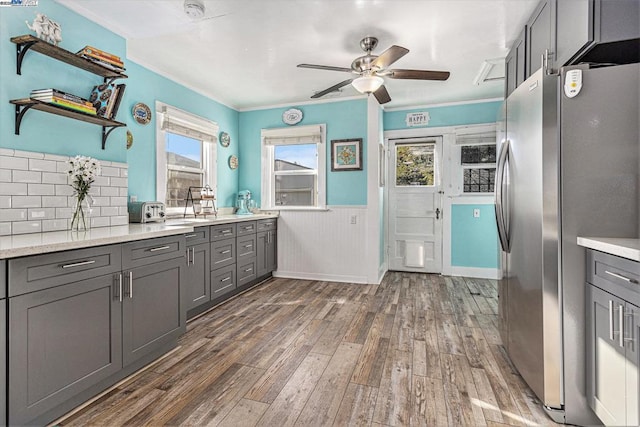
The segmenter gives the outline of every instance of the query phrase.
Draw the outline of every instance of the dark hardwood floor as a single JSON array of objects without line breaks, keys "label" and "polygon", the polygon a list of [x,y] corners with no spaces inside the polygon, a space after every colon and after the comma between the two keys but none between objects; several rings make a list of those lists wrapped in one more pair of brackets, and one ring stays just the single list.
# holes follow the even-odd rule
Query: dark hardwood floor
[{"label": "dark hardwood floor", "polygon": [[219,307],[190,323],[178,349],[92,403],[60,421],[58,425],[216,425],[231,426],[412,425],[451,426],[547,425],[553,423],[545,414],[538,400],[511,365],[502,346],[497,328],[497,294],[495,281],[389,272],[381,285],[364,285],[282,279],[275,279]]}]

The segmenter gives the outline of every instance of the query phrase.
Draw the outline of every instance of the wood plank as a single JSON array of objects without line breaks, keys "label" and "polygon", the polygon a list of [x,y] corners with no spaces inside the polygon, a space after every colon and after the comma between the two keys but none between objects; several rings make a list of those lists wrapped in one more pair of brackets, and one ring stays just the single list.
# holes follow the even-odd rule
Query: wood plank
[{"label": "wood plank", "polygon": [[485,420],[488,422],[505,423],[495,395],[485,371],[483,369],[473,368],[471,370],[476,387],[478,392],[479,398],[474,404],[481,407],[483,411]]},{"label": "wood plank", "polygon": [[363,345],[342,342],[339,346],[324,372],[318,382],[315,389],[308,400],[296,422],[298,425],[324,425],[331,424],[335,418],[359,355]]},{"label": "wood plank", "polygon": [[415,426],[443,426],[448,424],[446,403],[444,399],[444,393],[442,381],[438,379],[422,377],[422,376],[413,375],[412,380],[412,394],[410,420],[410,425]]},{"label": "wood plank", "polygon": [[395,350],[389,350],[389,356],[385,365],[385,374],[381,382],[376,403],[374,421],[388,425],[407,425],[410,420],[410,409],[408,403],[411,402],[411,363],[412,353]]},{"label": "wood plank", "polygon": [[241,399],[235,406],[218,425],[220,427],[235,427],[239,426],[248,427],[252,427],[256,425],[264,413],[270,406],[266,403],[254,401],[247,399]]},{"label": "wood plank", "polygon": [[353,383],[349,383],[334,421],[333,426],[367,426],[371,425],[376,400],[378,392],[378,388]]}]

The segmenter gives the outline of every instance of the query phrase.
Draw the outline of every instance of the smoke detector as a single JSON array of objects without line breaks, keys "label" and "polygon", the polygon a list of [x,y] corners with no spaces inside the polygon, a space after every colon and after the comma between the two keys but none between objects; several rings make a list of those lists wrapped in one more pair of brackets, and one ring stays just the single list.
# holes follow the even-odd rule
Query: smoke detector
[{"label": "smoke detector", "polygon": [[202,18],[205,14],[205,8],[204,4],[202,0],[184,0],[184,10],[187,16],[188,16],[192,19],[198,19]]}]

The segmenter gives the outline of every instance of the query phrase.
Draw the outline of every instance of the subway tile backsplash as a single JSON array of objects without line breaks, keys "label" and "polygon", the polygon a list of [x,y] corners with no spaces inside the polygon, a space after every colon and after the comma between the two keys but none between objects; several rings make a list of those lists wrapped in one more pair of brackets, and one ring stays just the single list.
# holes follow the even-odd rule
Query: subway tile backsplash
[{"label": "subway tile backsplash", "polygon": [[[6,149],[0,149],[0,236],[6,235],[65,230],[69,228],[75,200],[67,173],[69,157],[57,155]],[[128,167],[125,163],[112,162],[100,160],[102,172],[93,184],[90,193],[94,200],[94,207],[91,218],[91,227],[97,227],[124,225],[128,223],[127,203]]]}]

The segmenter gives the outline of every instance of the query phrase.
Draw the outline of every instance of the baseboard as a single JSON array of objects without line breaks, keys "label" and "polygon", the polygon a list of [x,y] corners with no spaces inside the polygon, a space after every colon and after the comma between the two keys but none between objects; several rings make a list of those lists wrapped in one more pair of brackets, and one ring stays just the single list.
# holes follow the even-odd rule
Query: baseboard
[{"label": "baseboard", "polygon": [[387,262],[386,261],[381,265],[380,266],[378,272],[378,279],[376,284],[380,284],[382,281],[384,277],[384,276],[388,270]]},{"label": "baseboard", "polygon": [[498,280],[502,278],[502,273],[501,269],[489,268],[461,267],[451,266],[448,272],[448,275],[453,276],[458,276],[476,278],[491,279]]},{"label": "baseboard", "polygon": [[366,276],[360,276],[338,275],[315,273],[295,272],[291,272],[279,270],[273,273],[273,276],[279,278],[287,278],[303,280],[329,281],[334,282],[354,283],[363,284],[368,284]]}]

